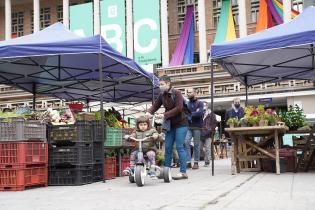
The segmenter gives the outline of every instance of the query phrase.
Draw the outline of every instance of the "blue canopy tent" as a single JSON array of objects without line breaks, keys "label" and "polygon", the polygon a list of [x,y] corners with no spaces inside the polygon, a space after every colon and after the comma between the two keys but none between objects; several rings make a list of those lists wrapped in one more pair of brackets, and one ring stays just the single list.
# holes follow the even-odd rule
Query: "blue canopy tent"
[{"label": "blue canopy tent", "polygon": [[219,64],[224,69],[246,86],[270,82],[275,82],[292,79],[311,80],[315,79],[314,45],[315,41],[315,7],[308,7],[297,17],[289,23],[279,25],[259,33],[256,33],[233,41],[216,44],[211,44],[211,61]]},{"label": "blue canopy tent", "polygon": [[35,106],[35,94],[42,94],[68,100],[73,100],[100,101],[102,138],[104,139],[104,117],[103,102],[115,102],[119,103],[128,102],[134,102],[138,103],[154,99],[154,90],[158,84],[157,78],[152,74],[145,71],[132,60],[125,57],[116,51],[99,35],[83,38],[76,35],[67,29],[61,23],[57,23],[39,32],[15,39],[0,42],[0,84],[14,85],[22,89],[33,93],[33,109]]},{"label": "blue canopy tent", "polygon": [[215,62],[246,86],[246,104],[248,99],[247,86],[269,82],[275,82],[292,79],[311,80],[315,81],[315,61],[314,54],[315,32],[315,7],[309,7],[291,22],[279,25],[264,31],[231,41],[211,45],[211,95],[212,111],[214,108],[213,99],[214,95],[213,80],[213,63]]},{"label": "blue canopy tent", "polygon": [[61,23],[57,23],[39,32],[15,39],[0,42],[0,83],[10,85],[14,85],[24,90],[37,94],[44,94],[68,100],[78,100],[99,101],[101,96],[99,82],[102,76],[103,98],[105,102],[142,102],[152,100],[152,95],[155,87],[157,87],[158,81],[154,75],[145,71],[132,60],[123,56],[112,48],[100,35],[89,37],[80,37],[68,30]]}]

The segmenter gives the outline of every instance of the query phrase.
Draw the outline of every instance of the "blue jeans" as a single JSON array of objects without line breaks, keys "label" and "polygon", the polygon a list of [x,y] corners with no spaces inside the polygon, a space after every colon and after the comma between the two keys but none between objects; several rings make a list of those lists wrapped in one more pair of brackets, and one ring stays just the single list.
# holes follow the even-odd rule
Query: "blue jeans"
[{"label": "blue jeans", "polygon": [[181,127],[173,129],[172,129],[166,133],[165,142],[165,166],[167,167],[171,167],[172,156],[172,152],[174,143],[176,143],[176,149],[179,157],[180,167],[180,172],[182,173],[186,173],[186,155],[184,147],[184,144],[187,131],[187,127]]},{"label": "blue jeans", "polygon": [[201,129],[188,129],[185,141],[185,146],[186,156],[187,162],[191,162],[191,156],[190,143],[193,136],[194,148],[194,161],[197,162],[200,160],[200,145],[201,133]]}]

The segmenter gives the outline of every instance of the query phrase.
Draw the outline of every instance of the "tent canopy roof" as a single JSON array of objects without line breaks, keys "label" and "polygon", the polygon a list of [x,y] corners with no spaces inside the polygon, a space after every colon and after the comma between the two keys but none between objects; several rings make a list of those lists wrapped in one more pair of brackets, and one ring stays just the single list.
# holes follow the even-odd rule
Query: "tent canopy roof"
[{"label": "tent canopy roof", "polygon": [[102,66],[104,101],[127,102],[140,102],[147,101],[152,99],[152,83],[155,88],[158,84],[158,80],[153,74],[149,73],[144,70],[132,60],[123,56],[112,48],[100,35],[89,37],[80,37],[67,29],[60,23],[56,23],[39,32],[15,39],[0,42],[0,83],[17,86],[22,89],[33,93],[48,95],[68,100],[94,100],[98,101],[100,97],[100,90],[99,55],[101,55]]},{"label": "tent canopy roof", "polygon": [[279,25],[264,31],[247,36],[233,41],[216,44],[211,45],[211,58],[220,65],[234,77],[238,79],[245,85],[251,85],[269,82],[275,82],[292,79],[315,80],[314,58],[315,28],[315,7],[309,7],[291,22]]}]

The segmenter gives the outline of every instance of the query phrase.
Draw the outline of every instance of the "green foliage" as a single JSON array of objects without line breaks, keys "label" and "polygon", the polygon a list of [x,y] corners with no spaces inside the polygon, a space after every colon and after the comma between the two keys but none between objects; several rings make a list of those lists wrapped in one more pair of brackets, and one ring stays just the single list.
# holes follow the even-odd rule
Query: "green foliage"
[{"label": "green foliage", "polygon": [[239,122],[240,121],[236,118],[229,118],[227,122],[227,124],[231,125],[232,123],[234,126],[238,126]]},{"label": "green foliage", "polygon": [[292,106],[292,105],[288,108],[290,109],[286,112],[280,111],[279,114],[280,119],[291,129],[289,130],[296,130],[299,128],[304,126],[305,124],[305,116],[303,112],[303,109],[299,108],[299,106],[298,105]]}]

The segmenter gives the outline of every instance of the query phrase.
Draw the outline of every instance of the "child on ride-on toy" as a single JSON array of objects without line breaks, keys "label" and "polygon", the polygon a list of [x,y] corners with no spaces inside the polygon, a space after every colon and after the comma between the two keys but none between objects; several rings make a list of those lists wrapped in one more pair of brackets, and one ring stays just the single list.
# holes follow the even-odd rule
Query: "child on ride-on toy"
[{"label": "child on ride-on toy", "polygon": [[[146,137],[150,137],[149,141],[144,141],[142,144],[142,148],[144,155],[145,153],[148,158],[149,162],[149,168],[154,168],[156,160],[156,155],[157,147],[156,145],[159,138],[159,135],[157,131],[153,128],[151,128],[150,120],[146,117],[142,116],[137,119],[136,126],[136,131],[135,131],[130,135],[125,135],[124,139],[128,139],[131,137],[137,139],[142,139]],[[130,158],[130,168],[125,169],[124,172],[125,175],[129,175],[133,173],[134,172],[134,168],[137,161],[138,151],[140,150],[136,149],[131,153]],[[155,177],[155,172],[153,171],[149,171],[149,173],[148,173],[151,177]]]}]

